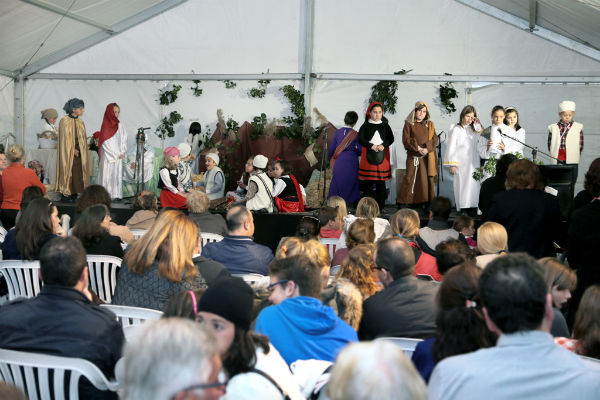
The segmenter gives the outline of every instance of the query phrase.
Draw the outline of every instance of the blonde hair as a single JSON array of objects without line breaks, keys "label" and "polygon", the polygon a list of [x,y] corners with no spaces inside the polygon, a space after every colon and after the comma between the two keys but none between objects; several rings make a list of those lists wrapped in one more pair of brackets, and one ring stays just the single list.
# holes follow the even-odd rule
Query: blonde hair
[{"label": "blonde hair", "polygon": [[14,162],[18,162],[22,160],[24,156],[24,151],[23,147],[18,144],[14,143],[10,145],[9,145],[5,153],[7,158],[9,162],[13,163]]},{"label": "blonde hair", "polygon": [[184,278],[188,279],[196,275],[197,270],[192,261],[193,253],[198,241],[198,229],[195,223],[180,211],[174,210],[168,210],[160,213],[153,224],[144,236],[132,243],[124,258],[128,268],[131,272],[142,274],[158,259],[158,276],[163,276],[172,281],[179,282]]},{"label": "blonde hair", "polygon": [[356,216],[366,218],[373,219],[377,218],[380,214],[380,210],[377,202],[373,198],[369,197],[363,197],[357,204],[356,212]]},{"label": "blonde hair", "polygon": [[348,214],[347,207],[347,205],[345,201],[342,197],[338,196],[333,196],[328,199],[327,200],[327,206],[329,206],[335,208],[337,207],[338,215],[341,219],[345,218]]},{"label": "blonde hair", "polygon": [[311,259],[319,268],[321,272],[321,276],[324,282],[323,287],[326,286],[329,275],[331,263],[331,258],[326,246],[314,239],[303,241],[302,239],[295,237],[288,237],[282,244],[279,250],[275,256],[275,260],[281,259],[298,255],[304,255]]},{"label": "blonde hair", "polygon": [[507,251],[507,246],[508,238],[506,229],[502,225],[495,222],[486,222],[480,226],[477,231],[477,247],[482,255],[489,254],[495,254],[503,251]]},{"label": "blonde hair", "polygon": [[358,287],[364,300],[378,291],[378,287],[373,278],[370,269],[374,262],[374,258],[375,244],[360,244],[350,250],[347,258],[343,260],[341,267],[336,278],[346,278]]},{"label": "blonde hair", "polygon": [[420,225],[420,221],[418,213],[414,210],[409,208],[405,208],[399,210],[390,217],[390,226],[395,235],[400,235],[405,238],[415,238],[419,232]]},{"label": "blonde hair", "polygon": [[173,160],[170,158],[174,156],[163,156],[163,160],[160,167],[161,168],[167,167],[169,170],[176,169],[178,166],[178,164],[171,161]]},{"label": "blonde hair", "polygon": [[577,286],[577,277],[574,271],[572,270],[563,263],[552,257],[545,257],[538,260],[538,263],[544,268],[544,277],[548,288],[548,292],[551,292],[552,288],[556,285],[558,290],[563,290],[567,289],[572,292]]},{"label": "blonde hair", "polygon": [[357,245],[360,244],[374,243],[376,237],[374,229],[374,224],[373,220],[365,218],[357,218],[350,226],[347,233],[346,238],[346,248],[351,249]]},{"label": "blonde hair", "polygon": [[193,213],[202,213],[208,210],[210,202],[209,198],[208,198],[207,194],[199,190],[192,190],[189,194],[187,198],[186,203],[189,211]]}]

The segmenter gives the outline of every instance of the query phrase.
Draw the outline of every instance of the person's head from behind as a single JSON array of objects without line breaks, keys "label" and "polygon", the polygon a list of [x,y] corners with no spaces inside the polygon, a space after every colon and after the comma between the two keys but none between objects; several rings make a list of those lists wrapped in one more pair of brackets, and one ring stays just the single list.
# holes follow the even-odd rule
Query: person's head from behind
[{"label": "person's head from behind", "polygon": [[371,197],[364,197],[358,201],[355,215],[360,218],[365,218],[374,219],[380,216],[380,211],[379,206],[376,200]]},{"label": "person's head from behind", "polygon": [[479,289],[488,328],[498,334],[509,334],[540,329],[549,332],[550,327],[553,316],[551,300],[544,278],[542,267],[530,256],[525,253],[513,253],[495,259],[486,266],[479,280]]},{"label": "person's head from behind", "polygon": [[252,214],[246,207],[242,206],[234,206],[227,212],[226,217],[226,223],[229,235],[253,236],[255,228]]},{"label": "person's head from behind", "polygon": [[436,323],[438,334],[434,348],[434,359],[438,362],[447,357],[474,351],[480,348],[493,346],[495,342],[495,335],[488,330],[483,313],[479,296],[478,281],[482,272],[480,268],[470,263],[465,263],[450,269],[444,277],[437,295],[437,310]]},{"label": "person's head from behind", "polygon": [[198,311],[197,304],[205,290],[206,289],[197,289],[195,290],[186,290],[173,295],[169,300],[164,310],[161,318],[176,317],[190,319],[195,321]]},{"label": "person's head from behind", "polygon": [[438,244],[435,249],[436,255],[435,257],[439,272],[442,276],[451,268],[455,266],[474,259],[474,254],[465,243],[456,239],[449,239]]},{"label": "person's head from behind", "polygon": [[332,400],[356,400],[367,399],[396,400],[424,400],[428,397],[425,383],[413,365],[403,352],[401,348],[390,342],[383,340],[369,342],[353,343],[344,348],[337,358],[326,390],[328,397]]},{"label": "person's head from behind", "polygon": [[58,211],[55,205],[49,200],[45,198],[39,198],[30,202],[26,209],[22,210],[22,213],[15,227],[15,234],[17,243],[17,247],[23,260],[33,260],[36,253],[38,243],[43,237],[57,232],[60,220],[58,216]]},{"label": "person's head from behind", "polygon": [[378,241],[374,259],[375,263],[374,268],[376,269],[379,279],[386,288],[394,281],[403,277],[414,275],[415,269],[415,257],[411,247],[406,240],[396,237],[391,237]]},{"label": "person's head from behind", "polygon": [[104,187],[100,185],[91,185],[85,188],[81,196],[77,201],[76,206],[76,212],[81,213],[88,207],[92,205],[99,204],[105,204],[110,210],[111,204],[110,194]]},{"label": "person's head from behind", "polygon": [[158,203],[156,195],[154,192],[148,190],[144,190],[136,197],[133,204],[133,208],[135,211],[142,210],[148,210],[158,212]]},{"label": "person's head from behind", "polygon": [[82,291],[87,287],[88,281],[88,275],[86,253],[80,241],[75,237],[66,237],[68,238],[57,237],[46,243],[42,248],[40,254],[40,269],[42,280],[45,285],[51,285],[71,288],[75,288]]},{"label": "person's head from behind", "polygon": [[600,158],[596,158],[591,164],[588,170],[585,175],[584,186],[585,189],[592,194],[593,197],[597,197],[600,196]]},{"label": "person's head from behind", "polygon": [[394,234],[401,238],[414,239],[418,235],[420,226],[420,221],[418,213],[414,210],[409,208],[403,208],[394,213],[390,219],[390,226]]},{"label": "person's head from behind", "polygon": [[507,190],[516,189],[534,189],[541,190],[543,189],[543,185],[540,171],[538,166],[531,161],[526,159],[520,159],[511,163],[507,171],[505,186]]},{"label": "person's head from behind", "polygon": [[99,243],[105,233],[110,227],[111,219],[108,208],[103,204],[96,204],[85,209],[77,221],[73,229],[73,235],[79,238],[85,246],[93,243]]},{"label": "person's head from behind", "polygon": [[594,285],[587,288],[584,293],[581,300],[576,314],[573,334],[573,338],[579,340],[576,349],[579,354],[598,359],[600,358],[600,285]]},{"label": "person's head from behind", "polygon": [[145,323],[125,345],[123,353],[123,375],[121,379],[122,389],[121,398],[125,400],[162,400],[169,399],[182,400],[197,399],[216,400],[225,393],[225,383],[218,380],[221,369],[221,362],[216,341],[211,332],[195,322],[179,318],[166,318]]},{"label": "person's head from behind", "polygon": [[350,250],[347,258],[343,260],[342,264],[336,278],[346,278],[356,285],[362,294],[363,298],[367,298],[377,292],[378,288],[371,274],[371,268],[374,262],[375,244],[359,244]]},{"label": "person's head from behind", "polygon": [[358,114],[354,111],[348,111],[345,115],[344,120],[344,124],[349,127],[354,127],[356,124],[358,120]]},{"label": "person's head from behind", "polygon": [[477,248],[482,255],[489,254],[499,254],[508,250],[508,238],[506,229],[502,225],[495,222],[488,221],[482,224],[477,231]]},{"label": "person's head from behind", "polygon": [[337,208],[338,212],[338,216],[342,219],[344,219],[348,214],[346,201],[341,197],[339,196],[333,196],[329,198],[328,197],[326,205],[330,207]]},{"label": "person's head from behind", "polygon": [[460,233],[462,233],[465,237],[469,236],[473,236],[475,232],[475,226],[473,218],[466,215],[458,215],[455,219],[453,223],[453,229]]},{"label": "person's head from behind", "polygon": [[290,237],[283,242],[276,257],[278,259],[295,256],[296,255],[305,255],[315,263],[319,269],[322,282],[322,288],[326,288],[330,273],[331,258],[326,246],[319,242],[318,240],[312,239],[305,241],[295,237]]},{"label": "person's head from behind", "polygon": [[160,213],[145,235],[131,244],[130,249],[124,257],[128,268],[131,272],[142,274],[153,262],[158,261],[158,277],[164,277],[173,282],[180,282],[185,275],[186,279],[191,279],[196,275],[197,270],[192,261],[193,253],[198,248],[199,236],[197,227],[194,221],[179,211],[170,210]]},{"label": "person's head from behind", "polygon": [[439,221],[448,221],[451,212],[452,206],[450,199],[445,197],[439,196],[433,198],[430,204],[429,219]]},{"label": "person's head from behind", "polygon": [[224,368],[230,377],[242,372],[247,372],[254,367],[256,349],[251,328],[254,292],[241,278],[228,277],[217,279],[203,294],[198,303],[198,314],[195,320],[203,325],[215,335]]},{"label": "person's head from behind", "polygon": [[321,280],[319,268],[310,258],[305,255],[296,255],[275,260],[269,265],[270,273],[270,283],[268,287],[270,292],[269,300],[273,304],[277,305],[289,298],[301,296],[320,298],[321,286]]},{"label": "person's head from behind", "polygon": [[324,206],[319,209],[317,216],[319,220],[321,228],[326,229],[340,230],[342,227],[342,221],[339,217],[337,208],[326,206]]},{"label": "person's head from behind", "polygon": [[194,213],[203,213],[207,211],[210,205],[210,201],[206,193],[198,190],[192,190],[187,197],[186,202],[189,212]]},{"label": "person's head from behind", "polygon": [[577,277],[574,271],[572,270],[565,264],[552,257],[545,257],[537,261],[543,267],[545,280],[547,285],[547,290],[551,293],[553,306],[559,309],[563,307],[566,302],[571,298],[571,292],[574,291],[577,285]]},{"label": "person's head from behind", "polygon": [[316,217],[310,216],[303,216],[297,226],[294,236],[299,238],[303,240],[317,239],[319,235],[320,229],[320,221]]},{"label": "person's head from behind", "polygon": [[373,220],[365,218],[357,218],[350,226],[346,238],[346,245],[348,249],[352,249],[354,247],[359,244],[365,244],[374,243],[375,239],[374,223]]},{"label": "person's head from behind", "polygon": [[499,160],[497,161],[496,166],[496,170],[495,175],[498,176],[506,176],[509,167],[513,162],[517,160],[517,158],[514,154],[510,153],[501,156]]},{"label": "person's head from behind", "polygon": [[24,155],[25,155],[23,147],[18,144],[14,143],[8,146],[6,150],[6,154],[7,160],[11,163],[23,163],[24,161]]},{"label": "person's head from behind", "polygon": [[27,207],[30,202],[36,199],[44,197],[43,191],[40,187],[36,186],[27,186],[23,191],[20,206],[21,212]]}]

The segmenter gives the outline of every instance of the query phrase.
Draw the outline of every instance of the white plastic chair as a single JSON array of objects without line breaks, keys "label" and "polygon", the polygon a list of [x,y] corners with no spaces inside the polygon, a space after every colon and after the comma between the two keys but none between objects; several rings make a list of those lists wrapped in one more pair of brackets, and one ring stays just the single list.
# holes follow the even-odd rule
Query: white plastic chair
[{"label": "white plastic chair", "polygon": [[6,279],[8,287],[8,297],[9,301],[19,297],[34,297],[40,292],[42,285],[40,277],[40,265],[38,261],[5,260],[0,262],[0,272]]},{"label": "white plastic chair", "polygon": [[388,341],[400,347],[408,358],[410,359],[416,347],[419,342],[423,341],[422,339],[414,338],[387,337],[380,337],[375,340],[383,340]]},{"label": "white plastic chair", "polygon": [[116,278],[117,268],[120,268],[122,260],[118,257],[102,255],[90,255],[86,256],[89,269],[89,282],[92,289],[98,296],[102,300],[107,303],[110,303],[116,287]]},{"label": "white plastic chair", "polygon": [[8,232],[7,231],[0,223],[0,243],[3,243]]},{"label": "white plastic chair", "polygon": [[337,247],[339,246],[339,239],[331,238],[321,238],[320,237],[319,242],[323,244],[328,248],[329,253],[332,260]]},{"label": "white plastic chair", "polygon": [[202,243],[202,247],[204,247],[207,243],[214,242],[218,242],[222,240],[223,240],[223,236],[213,233],[207,233],[203,232],[201,233]]},{"label": "white plastic chair", "polygon": [[131,233],[133,234],[134,240],[136,240],[142,237],[147,231],[148,230],[142,229],[130,229]]},{"label": "white plastic chair", "polygon": [[0,381],[13,384],[23,390],[30,400],[40,400],[52,399],[59,400],[66,399],[75,400],[79,398],[78,389],[80,378],[83,376],[89,380],[96,389],[103,390],[117,391],[118,383],[107,379],[97,366],[89,361],[79,358],[73,358],[10,350],[0,349]]},{"label": "white plastic chair", "polygon": [[141,324],[147,320],[157,320],[161,318],[164,312],[158,310],[136,307],[107,304],[103,304],[100,306],[109,310],[115,314],[122,327],[137,325]]}]

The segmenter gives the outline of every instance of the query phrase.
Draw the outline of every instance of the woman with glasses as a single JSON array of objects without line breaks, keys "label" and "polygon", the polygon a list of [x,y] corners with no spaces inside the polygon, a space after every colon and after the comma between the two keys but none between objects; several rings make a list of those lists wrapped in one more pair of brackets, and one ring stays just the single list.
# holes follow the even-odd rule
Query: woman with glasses
[{"label": "woman with glasses", "polygon": [[58,215],[58,211],[55,205],[47,199],[43,198],[39,198],[30,202],[26,209],[22,213],[16,226],[8,232],[2,245],[2,251],[3,259],[8,260],[38,260],[41,248],[50,240],[57,236],[60,221]]},{"label": "woman with glasses", "polygon": [[240,278],[224,278],[217,281],[201,294],[197,291],[189,291],[178,296],[178,302],[184,302],[181,306],[171,303],[167,308],[165,316],[176,316],[193,319],[203,325],[215,334],[223,363],[223,369],[228,378],[225,398],[238,399],[281,399],[285,398],[296,399],[304,398],[287,365],[279,353],[269,342],[267,337],[254,333],[250,329],[254,294],[251,288]]},{"label": "woman with glasses", "polygon": [[114,236],[109,233],[111,218],[108,208],[103,204],[96,204],[85,209],[79,218],[73,230],[73,235],[81,240],[83,245],[86,250],[86,254],[115,256],[122,259],[124,254],[121,244],[121,240],[118,236]]}]

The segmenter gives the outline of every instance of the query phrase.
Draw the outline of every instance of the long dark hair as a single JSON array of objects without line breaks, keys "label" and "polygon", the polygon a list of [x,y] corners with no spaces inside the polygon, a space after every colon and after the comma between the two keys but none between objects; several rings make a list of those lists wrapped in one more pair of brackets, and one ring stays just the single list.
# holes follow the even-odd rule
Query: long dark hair
[{"label": "long dark hair", "polygon": [[97,204],[105,204],[110,210],[111,202],[110,195],[104,187],[100,185],[89,185],[84,191],[81,196],[77,201],[76,206],[76,212],[81,213],[90,206]]},{"label": "long dark hair", "polygon": [[437,331],[436,338],[433,348],[434,361],[438,362],[450,356],[467,353],[482,348],[495,346],[496,335],[487,329],[481,306],[481,302],[479,298],[478,280],[482,270],[470,263],[465,263],[450,269],[445,275],[437,296],[438,310],[436,319]]},{"label": "long dark hair", "polygon": [[22,197],[20,205],[20,210],[24,210],[31,201],[35,199],[44,197],[44,193],[40,187],[32,185],[27,187],[23,190]]},{"label": "long dark hair", "polygon": [[103,204],[97,204],[86,208],[78,219],[73,230],[73,235],[80,239],[85,248],[93,244],[99,243],[104,235],[105,229],[100,225],[105,218],[109,213],[108,208]]},{"label": "long dark hair", "polygon": [[45,198],[39,198],[30,202],[28,206],[23,210],[18,222],[15,227],[15,233],[17,248],[23,260],[34,260],[37,253],[39,253],[38,242],[45,236],[49,234],[53,234],[53,227],[51,215],[56,207],[51,201]]},{"label": "long dark hair", "polygon": [[594,358],[600,358],[600,285],[594,285],[587,288],[584,293],[578,308],[576,315],[573,334],[573,338],[578,339],[577,352],[582,355]]},{"label": "long dark hair", "polygon": [[256,366],[256,353],[257,347],[261,347],[265,355],[269,353],[269,341],[267,337],[252,332],[235,326],[234,340],[223,360],[223,367],[231,378],[238,374],[251,371]]}]

